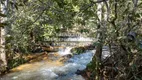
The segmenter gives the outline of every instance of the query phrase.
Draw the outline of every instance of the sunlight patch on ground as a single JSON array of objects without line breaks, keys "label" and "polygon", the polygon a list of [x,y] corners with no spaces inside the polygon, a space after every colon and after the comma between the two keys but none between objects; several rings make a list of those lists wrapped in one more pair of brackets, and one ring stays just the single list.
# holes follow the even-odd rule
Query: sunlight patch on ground
[{"label": "sunlight patch on ground", "polygon": [[[55,66],[59,66],[63,65],[62,61],[61,63],[60,60],[53,61],[48,58],[49,56],[48,54],[42,54],[44,55],[37,56],[35,57],[34,55],[35,58],[29,61],[31,63],[28,63],[24,64],[12,69],[11,71],[13,72],[18,71],[22,71],[35,70],[43,66],[51,67]],[[50,56],[55,57],[59,56],[58,53],[54,53],[56,54],[51,54]],[[33,57],[33,56],[29,56],[32,57]]]},{"label": "sunlight patch on ground", "polygon": [[59,61],[55,61],[53,62],[51,61],[46,60],[41,62],[37,62],[26,64],[24,64],[12,69],[11,71],[13,72],[14,70],[14,72],[17,71],[25,71],[32,70],[36,70],[41,67],[43,66],[47,66],[48,68],[51,67],[55,66],[59,66],[63,65],[63,63]]}]

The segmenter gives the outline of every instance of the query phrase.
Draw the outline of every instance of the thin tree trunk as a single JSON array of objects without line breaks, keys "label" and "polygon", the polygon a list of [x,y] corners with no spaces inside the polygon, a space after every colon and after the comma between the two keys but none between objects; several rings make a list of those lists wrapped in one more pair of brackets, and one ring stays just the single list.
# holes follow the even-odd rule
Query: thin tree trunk
[{"label": "thin tree trunk", "polygon": [[96,52],[93,58],[93,62],[95,65],[95,70],[93,72],[95,73],[94,77],[95,75],[95,80],[101,80],[101,75],[100,71],[101,63],[102,49],[102,45],[103,47],[102,42],[102,31],[100,31],[101,27],[102,27],[101,23],[102,19],[102,9],[103,3],[98,3],[97,8],[98,22],[97,30],[98,28],[97,37],[98,42],[97,40],[98,43],[96,47]]},{"label": "thin tree trunk", "polygon": [[[4,25],[3,24],[0,28],[0,60],[1,62],[0,65],[1,63],[0,67],[7,67],[6,53],[5,48],[5,32],[6,34],[5,30],[6,30]],[[2,4],[0,2],[0,9],[1,13],[6,15],[7,13],[7,6],[8,0],[4,1],[4,4]],[[0,23],[4,23],[6,20],[6,18],[2,17],[0,19]]]}]

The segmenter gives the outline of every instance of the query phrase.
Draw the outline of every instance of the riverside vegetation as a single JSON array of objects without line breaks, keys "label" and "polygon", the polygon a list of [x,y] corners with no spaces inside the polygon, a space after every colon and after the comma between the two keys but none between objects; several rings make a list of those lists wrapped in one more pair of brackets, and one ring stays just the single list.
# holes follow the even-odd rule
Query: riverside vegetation
[{"label": "riverside vegetation", "polygon": [[[87,66],[85,70],[79,72],[79,74],[85,77],[85,79],[92,80],[141,80],[142,78],[142,35],[142,1],[140,0],[81,0],[0,0],[0,75],[6,75],[12,69],[22,64],[27,63],[33,59],[42,56],[51,52],[57,52],[63,46],[52,45],[57,43],[61,44],[66,40],[72,36],[57,36],[57,34],[68,33],[75,35],[78,34],[90,38],[97,39],[92,41],[90,45],[84,46],[76,46],[71,49],[71,52],[76,55],[81,55],[79,54],[84,53],[89,50],[96,50],[94,55],[92,55],[92,60]],[[110,55],[104,59],[102,58],[103,54],[103,49],[104,45],[108,47],[107,51],[109,51]],[[64,38],[63,41],[56,41],[60,38]],[[51,38],[57,39],[52,41],[51,42]]]}]

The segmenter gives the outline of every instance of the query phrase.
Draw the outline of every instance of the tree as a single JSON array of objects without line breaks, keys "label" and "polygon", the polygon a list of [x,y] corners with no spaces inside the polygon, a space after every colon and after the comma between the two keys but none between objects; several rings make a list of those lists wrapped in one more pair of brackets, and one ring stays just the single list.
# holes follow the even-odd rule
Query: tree
[{"label": "tree", "polygon": [[0,12],[1,16],[0,25],[0,61],[1,61],[0,65],[1,63],[0,67],[7,67],[6,53],[5,48],[5,41],[6,33],[6,29],[4,25],[4,24],[6,20],[7,9],[8,3],[9,0],[5,0],[7,1],[3,1],[3,3],[0,3]]}]

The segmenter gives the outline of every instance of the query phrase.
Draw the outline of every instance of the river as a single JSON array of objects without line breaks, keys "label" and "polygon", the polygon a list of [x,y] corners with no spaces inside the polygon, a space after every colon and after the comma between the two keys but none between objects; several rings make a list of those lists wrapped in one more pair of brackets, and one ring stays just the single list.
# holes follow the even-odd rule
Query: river
[{"label": "river", "polygon": [[[0,80],[86,80],[80,75],[78,75],[74,73],[78,70],[82,70],[85,69],[87,64],[91,61],[93,56],[95,52],[95,50],[90,50],[78,55],[75,55],[63,63],[54,62],[50,62],[46,61],[46,60],[34,63],[27,64],[26,66],[22,67],[23,69],[19,71],[14,72],[7,74],[4,76],[0,78]],[[67,47],[58,51],[59,56],[63,56],[69,54],[73,54],[70,51],[72,47]],[[105,58],[108,53],[108,52],[103,51],[105,52],[103,52],[105,56],[104,56]]]}]

